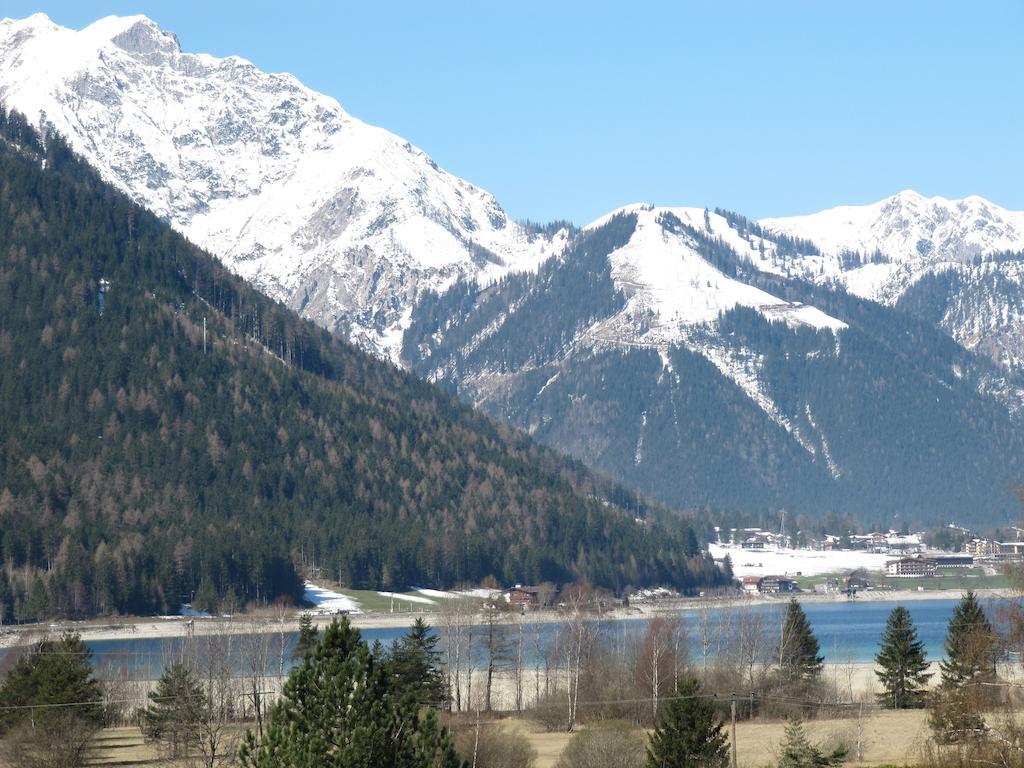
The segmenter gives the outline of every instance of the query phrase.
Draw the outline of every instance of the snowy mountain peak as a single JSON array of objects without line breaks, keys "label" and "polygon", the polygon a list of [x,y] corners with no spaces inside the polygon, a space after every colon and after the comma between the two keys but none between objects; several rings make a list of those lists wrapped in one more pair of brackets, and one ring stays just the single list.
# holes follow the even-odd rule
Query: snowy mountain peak
[{"label": "snowy mountain peak", "polygon": [[1024,212],[1011,212],[976,195],[955,201],[940,197],[926,197],[912,190],[904,191],[873,204],[861,206],[840,206],[811,215],[765,219],[759,222],[766,229],[811,240],[827,253],[836,254],[846,251],[856,251],[866,255],[878,252],[893,262],[967,262],[977,256],[1000,251],[1024,249]]},{"label": "snowy mountain peak", "polygon": [[291,75],[265,73],[244,59],[182,52],[177,39],[145,16],[107,17],[79,31],[60,27],[41,14],[24,20],[0,22],[0,101],[26,114],[31,121],[57,130],[108,179],[265,291],[330,329],[344,332],[370,350],[394,358],[413,302],[423,290],[443,288],[462,276],[488,281],[510,271],[530,269],[563,247],[567,232],[550,237],[513,223],[490,194],[444,171],[426,154],[399,137],[350,117],[335,100],[306,88]]},{"label": "snowy mountain peak", "polygon": [[617,289],[626,296],[626,304],[615,316],[604,321],[589,333],[592,340],[602,343],[660,346],[683,343],[697,330],[714,324],[721,314],[737,307],[753,309],[770,321],[781,321],[792,327],[808,326],[816,329],[838,331],[846,328],[846,324],[814,307],[785,300],[750,284],[741,275],[708,257],[709,244],[714,243],[735,264],[755,261],[757,251],[732,228],[724,217],[701,208],[657,207],[646,204],[636,204],[621,208],[589,225],[587,229],[598,229],[616,216],[631,215],[636,217],[636,228],[627,243],[609,254],[610,275]]}]

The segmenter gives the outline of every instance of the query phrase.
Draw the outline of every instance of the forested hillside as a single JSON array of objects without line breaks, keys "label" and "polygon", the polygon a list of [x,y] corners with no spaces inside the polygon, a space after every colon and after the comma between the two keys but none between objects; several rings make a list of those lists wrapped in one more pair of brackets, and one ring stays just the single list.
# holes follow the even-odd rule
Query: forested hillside
[{"label": "forested hillside", "polygon": [[18,114],[0,112],[0,555],[0,611],[5,619],[174,610],[197,593],[226,605],[300,595],[302,569],[314,567],[352,587],[448,586],[493,575],[505,582],[588,580],[612,588],[660,583],[686,588],[722,579],[714,564],[694,551],[694,535],[672,515],[481,415],[412,376],[356,350],[253,290],[152,215],[106,185],[55,136],[43,143]]},{"label": "forested hillside", "polygon": [[[1015,489],[1024,477],[1024,440],[1011,410],[1024,390],[1020,377],[963,347],[919,311],[918,316],[851,295],[844,290],[766,271],[782,263],[780,254],[814,251],[814,246],[791,237],[765,242],[761,228],[732,213],[633,206],[583,231],[562,257],[548,262],[536,273],[511,275],[492,285],[456,284],[445,293],[427,295],[414,311],[403,352],[414,371],[453,390],[469,402],[670,505],[758,513],[776,509],[820,519],[831,513],[849,515],[865,524],[1011,523],[1019,512]],[[847,255],[874,264],[878,255]],[[939,282],[922,280],[921,292]]]}]

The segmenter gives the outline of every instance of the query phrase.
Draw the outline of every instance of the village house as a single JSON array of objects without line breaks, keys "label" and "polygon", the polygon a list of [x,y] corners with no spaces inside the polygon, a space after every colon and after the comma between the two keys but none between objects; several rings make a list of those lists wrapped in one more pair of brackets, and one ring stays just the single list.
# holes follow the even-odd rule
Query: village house
[{"label": "village house", "polygon": [[523,608],[534,608],[538,606],[540,587],[515,585],[516,586],[503,592],[503,596],[506,602],[511,605]]},{"label": "village house", "polygon": [[891,530],[885,533],[879,532],[850,536],[851,547],[855,549],[864,549],[870,552],[885,554],[907,554],[923,552],[925,547],[921,533],[903,534]]},{"label": "village house", "polygon": [[788,547],[788,538],[778,533],[764,530],[760,528],[732,528],[730,531],[731,543],[750,550],[762,550],[768,547]]}]

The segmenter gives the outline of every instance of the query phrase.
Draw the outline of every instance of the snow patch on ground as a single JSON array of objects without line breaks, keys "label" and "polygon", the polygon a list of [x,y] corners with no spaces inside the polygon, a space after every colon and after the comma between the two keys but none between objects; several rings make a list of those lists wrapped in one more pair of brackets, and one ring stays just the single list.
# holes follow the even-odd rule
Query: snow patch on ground
[{"label": "snow patch on ground", "polygon": [[355,599],[307,581],[304,590],[304,600],[313,604],[316,608],[316,613],[327,614],[339,612],[362,613],[358,603]]},{"label": "snow patch on ground", "polygon": [[377,594],[386,597],[397,600],[401,600],[421,604],[436,605],[436,601],[425,596],[409,595],[385,591],[378,591]]},{"label": "snow patch on ground", "polygon": [[190,604],[186,603],[181,606],[179,613],[180,616],[194,618],[210,618],[211,616],[210,612],[195,610]]},{"label": "snow patch on ground", "polygon": [[414,591],[429,598],[444,599],[461,599],[465,598],[488,599],[493,599],[501,594],[501,590],[478,588],[474,589],[449,591],[424,588],[417,588]]},{"label": "snow patch on ground", "polygon": [[640,429],[635,449],[634,462],[637,467],[643,460],[643,443],[647,425],[647,414],[646,410],[641,413],[641,422]]},{"label": "snow patch on ground", "polygon": [[805,414],[810,425],[820,436],[822,451],[827,463],[830,472],[835,479],[839,479],[842,473],[833,456],[825,434],[818,426],[813,416],[809,402],[805,404]]},{"label": "snow patch on ground", "polygon": [[750,550],[734,546],[714,543],[709,545],[709,551],[714,559],[721,560],[728,554],[732,561],[734,575],[740,578],[747,576],[790,575],[800,574],[810,576],[862,568],[871,571],[883,571],[887,562],[896,558],[891,555],[872,553],[856,550],[842,550],[822,551],[790,549],[767,550]]}]

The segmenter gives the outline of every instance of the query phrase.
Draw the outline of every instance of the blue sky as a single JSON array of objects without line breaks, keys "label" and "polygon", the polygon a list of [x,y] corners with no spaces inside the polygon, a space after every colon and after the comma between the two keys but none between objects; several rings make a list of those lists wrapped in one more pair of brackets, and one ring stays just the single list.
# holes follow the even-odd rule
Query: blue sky
[{"label": "blue sky", "polygon": [[79,28],[106,14],[144,13],[180,36],[184,50],[243,55],[265,70],[292,72],[308,85],[336,97],[351,114],[401,135],[431,154],[443,167],[493,192],[514,218],[568,218],[582,224],[619,205],[640,200],[661,204],[721,205],[755,217],[804,213],[838,204],[871,202],[906,188],[953,198],[977,193],[1009,208],[1024,210],[1024,2],[779,2],[683,3],[515,2],[262,2],[255,0],[84,2],[80,0],[4,0],[0,14],[19,17],[41,10],[63,25]]}]

